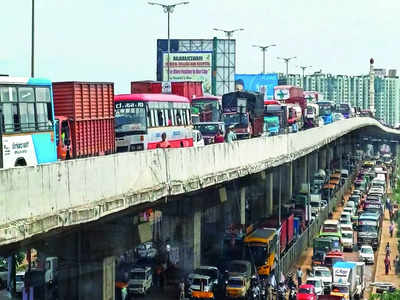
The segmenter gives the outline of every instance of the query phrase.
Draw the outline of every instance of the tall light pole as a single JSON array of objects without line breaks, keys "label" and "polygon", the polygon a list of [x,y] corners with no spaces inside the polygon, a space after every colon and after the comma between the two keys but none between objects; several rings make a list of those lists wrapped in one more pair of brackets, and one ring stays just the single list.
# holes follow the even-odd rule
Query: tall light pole
[{"label": "tall light pole", "polygon": [[266,52],[268,48],[276,46],[276,44],[270,44],[272,45],[263,46],[257,45],[253,45],[253,47],[257,47],[257,48],[261,49],[261,50],[263,53],[263,74],[265,74],[265,58]]},{"label": "tall light pole", "polygon": [[286,65],[286,76],[288,79],[288,68],[289,62],[293,59],[298,58],[295,56],[293,57],[278,57],[276,58],[284,61],[285,61]]},{"label": "tall light pole", "polygon": [[169,82],[170,76],[170,14],[173,13],[174,10],[176,6],[181,5],[189,4],[188,0],[183,2],[179,2],[174,4],[167,5],[159,3],[153,2],[148,2],[148,4],[152,5],[156,5],[162,7],[165,13],[167,13],[168,17],[168,45],[167,64],[167,79]]},{"label": "tall light pole", "polygon": [[224,32],[226,35],[228,39],[228,93],[230,90],[230,67],[229,69],[230,63],[230,44],[231,36],[232,38],[234,32],[241,31],[245,30],[242,28],[240,28],[232,30],[226,30],[217,28],[213,28],[213,30],[218,31]]},{"label": "tall light pole", "polygon": [[31,21],[32,25],[31,23],[31,77],[34,77],[34,17],[35,17],[34,13],[35,9],[34,4],[34,0],[32,0],[32,4]]},{"label": "tall light pole", "polygon": [[305,71],[307,68],[311,68],[313,66],[309,65],[311,66],[297,66],[302,69],[302,75],[303,89],[305,86],[305,80],[304,75],[305,77]]}]

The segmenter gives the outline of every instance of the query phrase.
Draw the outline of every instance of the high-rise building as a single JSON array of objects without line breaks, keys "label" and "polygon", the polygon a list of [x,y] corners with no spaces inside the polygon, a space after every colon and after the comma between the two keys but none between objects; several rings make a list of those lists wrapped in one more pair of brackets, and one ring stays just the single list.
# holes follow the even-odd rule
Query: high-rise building
[{"label": "high-rise building", "polygon": [[[319,72],[309,75],[305,75],[304,78],[299,74],[289,74],[287,79],[285,74],[279,74],[279,84],[285,84],[299,86],[308,91],[318,91],[324,95],[324,99],[338,103],[348,103],[355,107],[362,109],[369,109],[370,105],[370,75],[364,75],[353,76],[345,75],[338,75],[324,74]],[[396,74],[396,70],[390,70],[387,73],[385,69],[378,68],[374,68],[374,101],[375,117],[380,120],[389,125],[396,126],[400,121],[400,79]]]}]

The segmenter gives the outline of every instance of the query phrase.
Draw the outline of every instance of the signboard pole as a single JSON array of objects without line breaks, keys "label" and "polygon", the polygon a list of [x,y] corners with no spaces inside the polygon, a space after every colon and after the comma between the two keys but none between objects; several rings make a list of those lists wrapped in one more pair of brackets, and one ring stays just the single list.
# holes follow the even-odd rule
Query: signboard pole
[{"label": "signboard pole", "polygon": [[3,168],[3,143],[2,145],[3,126],[2,111],[0,108],[0,169]]},{"label": "signboard pole", "polygon": [[217,69],[216,71],[217,59],[217,49],[218,41],[217,37],[214,37],[213,40],[213,44],[212,63],[212,93],[213,95],[217,95],[216,90],[216,75]]},{"label": "signboard pole", "polygon": [[167,81],[171,80],[170,79],[170,9],[167,9],[168,19],[168,50],[167,67]]}]

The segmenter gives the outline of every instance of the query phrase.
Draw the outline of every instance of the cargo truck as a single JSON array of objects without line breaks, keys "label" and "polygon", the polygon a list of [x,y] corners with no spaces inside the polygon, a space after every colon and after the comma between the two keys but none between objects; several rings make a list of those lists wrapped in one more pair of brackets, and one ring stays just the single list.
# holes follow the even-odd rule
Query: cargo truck
[{"label": "cargo truck", "polygon": [[288,123],[287,116],[287,107],[275,102],[277,101],[270,100],[268,101],[264,101],[264,133],[270,135],[277,135],[286,132]]},{"label": "cargo truck", "polygon": [[274,87],[274,99],[282,102],[289,106],[288,110],[290,115],[288,119],[293,119],[293,114],[289,111],[294,111],[296,116],[295,120],[299,130],[303,127],[304,120],[303,116],[305,115],[307,103],[306,99],[304,97],[304,90],[300,87],[293,86],[287,85],[279,85]]},{"label": "cargo truck", "polygon": [[365,263],[363,262],[350,262],[356,264],[356,297],[359,299],[363,299],[366,286],[365,275]]},{"label": "cargo truck", "polygon": [[192,113],[192,123],[194,124],[198,122],[217,122],[221,121],[222,105],[221,101],[221,97],[208,95],[203,95],[205,96],[197,97],[191,99]]},{"label": "cargo truck", "polygon": [[337,262],[332,266],[333,274],[333,278],[331,294],[335,296],[340,296],[347,300],[355,299],[354,298],[357,292],[357,264],[350,262]]},{"label": "cargo truck", "polygon": [[239,139],[261,136],[263,132],[264,124],[264,95],[260,93],[244,92],[237,91],[235,92],[229,93],[222,95],[222,108],[223,112],[222,117],[226,127],[232,127],[238,138]]},{"label": "cargo truck", "polygon": [[172,94],[182,96],[188,98],[189,100],[194,98],[203,96],[203,90],[201,81],[173,81],[169,82],[153,81],[131,81],[131,94],[142,94],[140,93],[149,94],[149,93],[156,94],[162,94],[160,93]]},{"label": "cargo truck", "polygon": [[101,82],[53,82],[53,90],[57,154],[59,159],[67,159],[109,154],[115,152],[114,107],[114,88],[113,83]]}]

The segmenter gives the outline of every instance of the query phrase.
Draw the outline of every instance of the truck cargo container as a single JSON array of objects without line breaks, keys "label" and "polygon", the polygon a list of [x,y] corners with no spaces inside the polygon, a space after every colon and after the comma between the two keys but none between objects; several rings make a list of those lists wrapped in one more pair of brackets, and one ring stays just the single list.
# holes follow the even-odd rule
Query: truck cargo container
[{"label": "truck cargo container", "polygon": [[114,88],[113,83],[103,82],[55,82],[53,85],[53,91],[56,131],[57,154],[59,159],[63,159],[102,155],[115,152],[114,108]]},{"label": "truck cargo container", "polygon": [[318,101],[322,101],[324,98],[323,94],[319,92],[315,91],[304,91],[303,93],[305,100],[306,98],[307,103],[313,102],[314,103]]},{"label": "truck cargo container", "polygon": [[357,266],[355,263],[347,262],[337,262],[332,266],[333,274],[333,279],[331,295],[340,296],[346,299],[354,299],[357,292],[357,281],[356,283],[357,275],[357,269],[356,271]]},{"label": "truck cargo container", "polygon": [[151,81],[132,81],[131,84],[131,94],[142,94],[140,93],[149,94],[147,93],[155,94],[166,93],[173,94],[186,97],[190,100],[195,97],[199,97],[203,96],[203,90],[201,81],[173,81],[169,82]]}]

